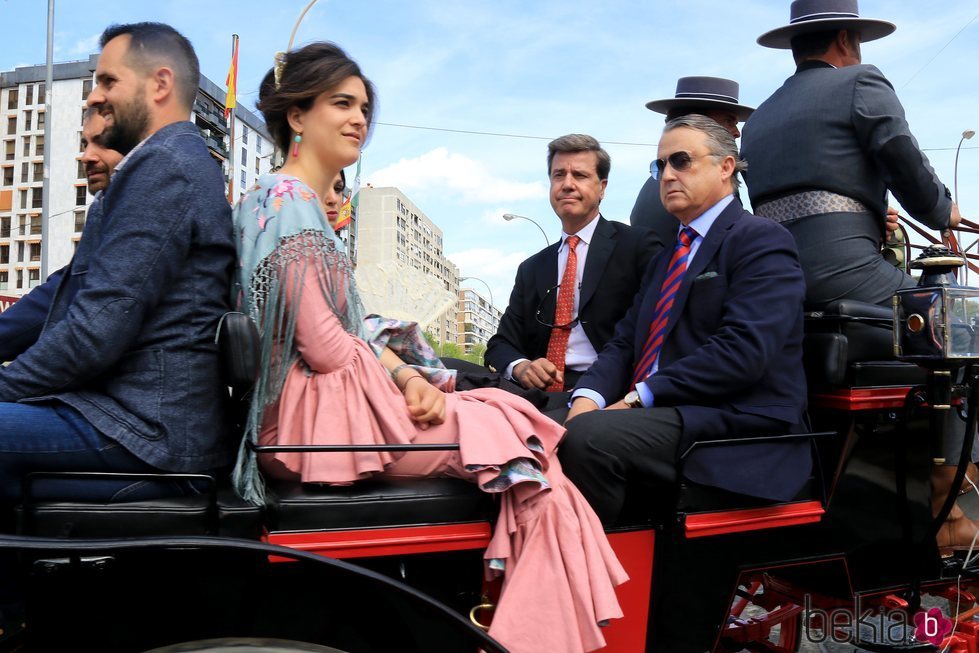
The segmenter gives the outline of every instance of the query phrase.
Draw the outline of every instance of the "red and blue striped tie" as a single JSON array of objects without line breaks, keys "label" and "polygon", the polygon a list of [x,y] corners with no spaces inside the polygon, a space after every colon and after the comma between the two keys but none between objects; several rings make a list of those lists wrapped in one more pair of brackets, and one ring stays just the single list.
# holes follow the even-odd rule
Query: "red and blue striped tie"
[{"label": "red and blue striped tie", "polygon": [[685,227],[680,233],[673,255],[669,263],[658,301],[655,308],[642,354],[635,368],[634,376],[630,387],[634,386],[649,375],[662,347],[666,327],[677,290],[681,283],[687,267],[691,244],[698,234],[693,228]]}]

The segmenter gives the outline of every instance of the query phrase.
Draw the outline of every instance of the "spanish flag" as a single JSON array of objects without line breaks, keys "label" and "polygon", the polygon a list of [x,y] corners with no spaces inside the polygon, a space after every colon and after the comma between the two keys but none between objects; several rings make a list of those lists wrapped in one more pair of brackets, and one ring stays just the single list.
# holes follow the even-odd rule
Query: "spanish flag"
[{"label": "spanish flag", "polygon": [[349,224],[356,215],[359,200],[360,180],[362,156],[358,159],[351,196],[344,202],[340,208],[335,230],[338,231]]},{"label": "spanish flag", "polygon": [[237,34],[233,34],[233,41],[232,59],[226,81],[227,91],[224,114],[226,121],[232,112],[236,105],[236,90],[238,62],[238,46],[239,38]]}]

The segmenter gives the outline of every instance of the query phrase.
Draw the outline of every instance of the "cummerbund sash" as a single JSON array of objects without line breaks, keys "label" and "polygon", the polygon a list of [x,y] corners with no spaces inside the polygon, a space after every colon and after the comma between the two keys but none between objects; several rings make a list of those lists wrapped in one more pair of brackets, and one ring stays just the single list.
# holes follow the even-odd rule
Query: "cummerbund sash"
[{"label": "cummerbund sash", "polygon": [[871,212],[862,202],[846,196],[823,190],[815,190],[801,192],[763,203],[753,207],[754,214],[781,223],[813,215],[841,212],[854,213]]}]

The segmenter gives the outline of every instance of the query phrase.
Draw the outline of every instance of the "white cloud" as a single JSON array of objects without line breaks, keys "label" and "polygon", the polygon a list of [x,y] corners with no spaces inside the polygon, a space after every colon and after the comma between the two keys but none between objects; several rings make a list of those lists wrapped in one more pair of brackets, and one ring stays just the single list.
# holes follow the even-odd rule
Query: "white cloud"
[{"label": "white cloud", "polygon": [[439,147],[415,158],[401,160],[369,175],[369,182],[376,186],[395,186],[409,194],[413,191],[425,191],[434,190],[461,195],[462,201],[479,202],[516,201],[546,197],[548,191],[542,182],[517,182],[494,176],[483,163],[458,153],[450,153],[446,147]]}]

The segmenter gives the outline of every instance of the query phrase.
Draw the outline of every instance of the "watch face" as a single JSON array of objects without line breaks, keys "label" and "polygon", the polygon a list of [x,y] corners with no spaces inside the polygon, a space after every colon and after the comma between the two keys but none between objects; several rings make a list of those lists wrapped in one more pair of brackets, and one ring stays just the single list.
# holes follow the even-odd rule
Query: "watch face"
[{"label": "watch face", "polygon": [[641,406],[641,403],[639,395],[637,391],[633,390],[626,394],[624,400],[626,404],[632,407],[637,407]]}]

